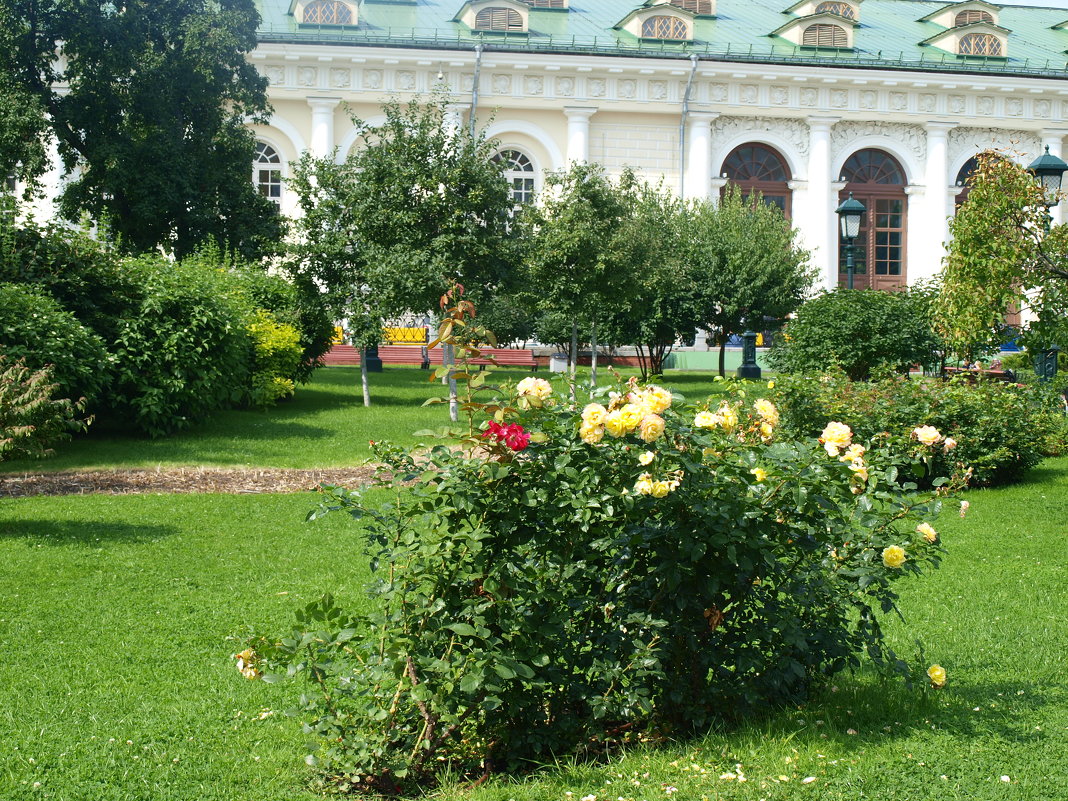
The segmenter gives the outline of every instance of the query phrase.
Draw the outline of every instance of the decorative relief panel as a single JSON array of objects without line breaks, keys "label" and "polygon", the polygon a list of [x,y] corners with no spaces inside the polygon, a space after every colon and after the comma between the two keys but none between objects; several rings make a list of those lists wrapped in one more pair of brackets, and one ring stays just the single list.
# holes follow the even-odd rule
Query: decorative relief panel
[{"label": "decorative relief panel", "polygon": [[331,86],[337,88],[348,88],[351,84],[351,70],[343,68],[332,68],[330,72],[330,78]]},{"label": "decorative relief panel", "polygon": [[588,92],[589,96],[597,98],[603,98],[606,94],[606,80],[602,78],[591,78],[588,82]]},{"label": "decorative relief panel", "polygon": [[1023,103],[1022,99],[1015,97],[1011,97],[1006,100],[1005,107],[1005,112],[1007,116],[1020,116],[1023,112]]},{"label": "decorative relief panel", "polygon": [[848,100],[848,91],[841,89],[836,89],[831,92],[831,106],[835,108],[842,108],[846,107]]},{"label": "decorative relief panel", "polygon": [[373,69],[371,70],[365,70],[363,74],[363,84],[365,88],[372,89],[378,89],[382,88],[383,80],[383,74],[381,70]]},{"label": "decorative relief panel", "polygon": [[564,97],[573,97],[575,90],[575,79],[571,77],[558,77],[555,82],[555,91],[557,95]]},{"label": "decorative relief panel", "polygon": [[757,86],[748,84],[739,86],[739,99],[741,103],[748,104],[754,104],[757,102],[758,92]]},{"label": "decorative relief panel", "polygon": [[876,107],[878,96],[877,92],[870,90],[865,90],[860,93],[860,97],[859,99],[861,108],[869,110],[873,109]]},{"label": "decorative relief panel", "polygon": [[523,84],[524,88],[525,95],[542,95],[544,87],[544,80],[542,76],[532,76],[525,76]]},{"label": "decorative relief panel", "polygon": [[935,111],[936,105],[936,97],[934,94],[924,93],[919,96],[918,108],[920,112],[930,113]]},{"label": "decorative relief panel", "polygon": [[635,97],[637,88],[637,82],[632,79],[624,79],[619,82],[618,87],[618,93],[620,98],[625,99],[632,99]]},{"label": "decorative relief panel", "polygon": [[657,80],[650,82],[650,98],[654,100],[664,100],[667,96],[667,83],[664,81]]},{"label": "decorative relief panel", "polygon": [[805,87],[801,89],[800,98],[801,105],[810,107],[816,105],[818,97],[818,92],[815,88],[809,87]]},{"label": "decorative relief panel", "polygon": [[396,78],[396,85],[398,89],[406,91],[413,91],[416,87],[416,77],[415,72],[404,70],[398,72]]},{"label": "decorative relief panel", "polygon": [[992,97],[986,96],[977,97],[977,113],[981,115],[991,115],[994,110],[994,101]]},{"label": "decorative relief panel", "polygon": [[299,86],[306,87],[313,87],[317,86],[318,80],[318,70],[313,67],[299,67],[297,71],[297,82]]},{"label": "decorative relief panel", "polygon": [[800,155],[807,156],[809,149],[809,130],[807,125],[799,120],[762,117],[739,117],[721,116],[711,122],[712,141],[719,141],[735,138],[738,134],[762,131],[771,132],[788,141]]},{"label": "decorative relief panel", "polygon": [[1034,116],[1038,118],[1050,118],[1052,107],[1051,101],[1046,99],[1040,99],[1034,102]]},{"label": "decorative relief panel", "polygon": [[512,79],[511,75],[505,74],[495,74],[492,78],[492,89],[495,94],[509,94],[512,90]]},{"label": "decorative relief panel", "polygon": [[716,102],[726,102],[728,95],[728,88],[726,84],[718,83],[713,83],[709,85],[709,96],[711,101]]},{"label": "decorative relief panel", "polygon": [[965,97],[961,95],[951,95],[948,99],[948,107],[950,112],[956,114],[964,114],[966,105],[965,102]]},{"label": "decorative relief panel", "polygon": [[270,65],[265,67],[264,74],[268,81],[272,85],[279,85],[285,82],[285,68],[277,65]]},{"label": "decorative relief panel", "polygon": [[963,127],[950,130],[947,149],[949,161],[955,162],[979,152],[990,149],[1006,149],[1023,153],[1029,161],[1041,152],[1040,139],[1032,132],[1017,130],[1007,130],[992,128],[981,128]]},{"label": "decorative relief panel", "polygon": [[908,104],[908,97],[906,93],[902,92],[890,92],[890,109],[900,111],[906,109]]},{"label": "decorative relief panel", "polygon": [[831,133],[832,150],[837,154],[852,148],[855,141],[861,138],[873,136],[883,137],[904,145],[920,160],[925,159],[927,149],[925,132],[920,126],[900,123],[868,122],[841,122],[834,126]]},{"label": "decorative relief panel", "polygon": [[786,87],[775,86],[770,89],[770,99],[773,104],[778,105],[785,105],[789,99],[789,91]]}]

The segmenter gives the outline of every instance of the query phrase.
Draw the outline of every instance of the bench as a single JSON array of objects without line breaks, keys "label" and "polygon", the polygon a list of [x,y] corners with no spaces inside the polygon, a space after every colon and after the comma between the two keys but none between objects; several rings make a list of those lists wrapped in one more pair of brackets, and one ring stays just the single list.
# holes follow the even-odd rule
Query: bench
[{"label": "bench", "polygon": [[[536,370],[538,365],[532,350],[526,349],[498,348],[480,348],[481,357],[471,358],[469,364],[479,366],[481,371],[488,365],[506,367],[524,367]],[[431,365],[439,366],[443,364],[443,348],[436,347],[429,350],[429,361]],[[461,361],[458,353],[457,364]]]},{"label": "bench", "polygon": [[994,380],[1010,383],[1016,383],[1016,374],[1011,370],[1005,370],[1001,369],[993,370],[953,367],[946,367],[944,370],[944,378],[963,377],[972,382],[985,379]]},{"label": "bench", "polygon": [[417,365],[426,368],[427,364],[424,357],[424,349],[418,346],[404,345],[378,345],[378,355],[384,364],[408,364]]}]

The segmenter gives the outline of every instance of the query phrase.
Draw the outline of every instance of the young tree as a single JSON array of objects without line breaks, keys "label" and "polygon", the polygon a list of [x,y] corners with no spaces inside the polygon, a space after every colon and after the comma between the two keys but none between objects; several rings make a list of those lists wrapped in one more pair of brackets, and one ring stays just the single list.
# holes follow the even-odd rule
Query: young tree
[{"label": "young tree", "polygon": [[570,319],[572,331],[570,361],[573,392],[577,357],[578,335],[581,326],[589,326],[591,347],[594,358],[592,382],[596,380],[597,327],[613,308],[624,302],[636,289],[621,233],[633,206],[633,194],[639,190],[634,175],[626,171],[617,184],[612,184],[599,165],[575,164],[565,173],[548,176],[542,204],[527,209],[522,221],[527,237],[527,274],[531,285],[539,288],[542,311],[562,313]]},{"label": "young tree", "polygon": [[378,343],[383,319],[409,312],[426,313],[437,308],[439,298],[458,284],[468,288],[466,296],[477,302],[507,282],[513,262],[509,215],[513,202],[500,164],[493,161],[494,145],[480,133],[473,136],[449,123],[445,98],[437,97],[424,105],[389,103],[385,106],[386,122],[376,127],[354,119],[363,141],[341,166],[329,158],[316,160],[306,156],[297,167],[291,185],[298,194],[304,214],[297,224],[300,244],[295,248],[291,267],[296,273],[314,278],[327,291],[338,314],[357,322],[358,335],[354,343],[362,349]]},{"label": "young tree", "polygon": [[[206,240],[245,256],[256,256],[281,236],[281,221],[270,202],[257,193],[249,180],[254,141],[245,118],[263,119],[267,111],[266,82],[245,57],[255,46],[259,17],[253,0],[170,0],[166,2],[82,2],[74,0],[0,0],[0,109],[8,105],[12,86],[41,113],[70,180],[60,199],[61,211],[74,220],[84,212],[107,223],[126,251],[149,251],[161,245],[181,258]],[[26,131],[25,115],[14,119],[0,110],[0,126]],[[38,152],[29,163],[37,173],[44,167]]]},{"label": "young tree", "polygon": [[744,197],[737,187],[731,185],[718,204],[702,201],[692,204],[685,217],[680,249],[695,290],[695,315],[700,326],[714,334],[720,347],[719,374],[725,376],[725,351],[728,338],[749,328],[763,329],[778,325],[803,302],[815,279],[815,272],[809,263],[809,254],[797,245],[795,232],[777,207],[764,204],[759,197]]},{"label": "young tree", "polygon": [[1049,223],[1042,188],[1024,167],[992,150],[979,156],[978,166],[969,179],[969,196],[950,223],[952,237],[944,263],[941,292],[936,302],[935,325],[952,350],[970,360],[979,351],[999,346],[1005,337],[1005,315],[1023,299],[1035,318],[1021,339],[1030,346],[1043,348],[1068,334],[1068,226],[1061,224],[1047,231]]}]

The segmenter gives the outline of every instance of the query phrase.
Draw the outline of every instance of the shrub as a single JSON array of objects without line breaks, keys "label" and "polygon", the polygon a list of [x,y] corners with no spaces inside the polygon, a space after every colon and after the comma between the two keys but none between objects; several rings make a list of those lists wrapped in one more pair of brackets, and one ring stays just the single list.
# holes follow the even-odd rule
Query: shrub
[{"label": "shrub", "polygon": [[[379,485],[393,491],[382,507],[355,492],[329,487],[320,513],[343,508],[364,521],[378,602],[374,611],[352,616],[327,597],[302,610],[297,631],[277,642],[262,638],[240,656],[244,675],[280,669],[309,677],[316,689],[306,695],[307,729],[319,742],[311,761],[344,787],[392,793],[413,791],[447,769],[461,774],[519,767],[646,734],[684,733],[767,706],[804,699],[813,683],[858,662],[863,651],[883,666],[908,670],[884,643],[878,616],[896,611],[895,581],[938,565],[941,551],[934,531],[916,527],[936,515],[948,486],[922,500],[898,476],[925,464],[926,452],[905,460],[875,441],[865,451],[842,430],[828,442],[779,440],[774,406],[739,395],[713,408],[684,406],[660,388],[629,385],[580,413],[541,379],[524,379],[513,394],[483,407],[466,394],[472,425],[460,448],[441,446],[421,455],[379,444]],[[475,428],[480,409],[493,417]]]},{"label": "shrub", "polygon": [[769,364],[782,372],[801,373],[839,368],[854,380],[868,379],[873,369],[882,366],[905,372],[913,365],[933,365],[940,361],[940,344],[930,325],[931,291],[924,288],[911,288],[893,292],[838,289],[809,300],[798,310],[796,318],[788,323],[768,354]]},{"label": "shrub", "polygon": [[51,365],[51,379],[58,387],[57,391],[61,397],[72,399],[86,398],[91,405],[101,396],[110,372],[110,359],[102,339],[83,325],[71,314],[65,311],[50,297],[29,287],[15,284],[0,284],[0,350],[10,360],[22,359],[33,371]]},{"label": "shrub", "polygon": [[890,437],[890,446],[902,453],[916,447],[910,433],[917,425],[930,425],[957,443],[951,450],[937,449],[930,454],[935,475],[957,464],[973,469],[973,483],[992,485],[1014,480],[1042,459],[1056,433],[1056,407],[1050,393],[1023,386],[987,380],[972,384],[962,378],[945,381],[891,377],[871,382],[851,382],[840,374],[809,377],[782,376],[775,381],[783,425],[793,436],[804,437],[817,434],[828,417],[848,423],[860,436],[871,437],[886,431]]},{"label": "shrub", "polygon": [[246,326],[252,310],[239,282],[225,271],[193,258],[176,264],[160,257],[148,256],[129,262],[128,268],[144,289],[139,307],[121,321],[113,350],[117,361],[115,381],[110,392],[112,410],[140,432],[156,437],[189,426],[215,410],[242,402],[248,395],[251,345]]},{"label": "shrub", "polygon": [[257,309],[247,329],[253,343],[253,354],[251,380],[251,399],[253,404],[264,407],[274,404],[280,399],[291,396],[294,391],[294,377],[301,362],[302,350],[299,343],[300,335],[292,325],[278,323],[270,312]]},{"label": "shrub", "polygon": [[51,446],[68,438],[72,432],[85,429],[89,421],[77,417],[84,409],[84,401],[74,402],[65,398],[57,398],[58,385],[51,382],[51,369],[30,370],[22,360],[10,363],[0,355],[0,460],[24,457],[39,458],[52,453]]}]

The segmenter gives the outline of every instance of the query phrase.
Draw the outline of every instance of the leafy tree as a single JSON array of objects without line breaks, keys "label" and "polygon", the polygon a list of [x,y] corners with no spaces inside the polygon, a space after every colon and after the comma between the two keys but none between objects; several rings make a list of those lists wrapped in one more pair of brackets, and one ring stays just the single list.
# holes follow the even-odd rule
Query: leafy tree
[{"label": "leafy tree", "polygon": [[636,291],[610,312],[607,338],[616,344],[635,344],[643,379],[663,372],[663,365],[673,346],[680,340],[692,342],[696,328],[693,285],[679,256],[678,244],[684,209],[679,200],[657,188],[643,185],[631,197],[631,207],[619,235],[622,245],[621,256],[629,266]]},{"label": "leafy tree", "polygon": [[293,251],[292,268],[296,274],[312,278],[325,288],[338,317],[348,317],[355,345],[364,348],[378,343],[383,319],[409,312],[427,312],[436,308],[438,299],[457,284],[470,288],[466,295],[477,303],[507,283],[513,262],[509,215],[513,203],[507,183],[502,178],[503,165],[493,162],[494,145],[479,132],[473,136],[448,124],[445,97],[435,97],[426,105],[386,103],[386,122],[376,127],[354,118],[364,146],[356,149],[343,164],[307,156],[298,164],[291,185],[298,194],[304,215],[297,223],[299,243]]},{"label": "leafy tree", "polygon": [[44,128],[44,119],[42,111],[36,99],[15,82],[12,75],[5,71],[0,71],[0,193],[5,192],[7,176],[30,182],[46,170],[47,162],[43,140]]},{"label": "leafy tree", "polygon": [[[611,310],[636,291],[623,234],[639,188],[633,173],[626,171],[617,184],[612,184],[599,165],[575,164],[567,172],[548,176],[542,205],[526,209],[523,222],[527,237],[527,269],[529,285],[539,288],[541,310],[565,314],[572,322],[571,367],[573,377],[577,359],[578,332],[581,326],[589,326],[592,352],[597,353],[597,324],[605,320]],[[592,381],[596,382],[595,362]]]},{"label": "leafy tree", "polygon": [[969,196],[950,223],[952,238],[945,261],[935,320],[939,331],[954,351],[970,360],[979,351],[992,348],[1004,341],[1005,316],[1023,297],[1036,318],[1021,338],[1029,346],[1042,348],[1068,334],[1064,310],[1068,307],[1068,225],[1049,226],[1042,189],[1026,169],[999,153],[992,151],[979,155],[977,168],[969,179]]},{"label": "leafy tree", "polygon": [[681,246],[688,273],[695,289],[696,318],[700,326],[713,333],[720,347],[719,374],[725,376],[725,351],[728,338],[749,328],[764,329],[778,325],[802,303],[815,278],[815,273],[808,260],[810,255],[797,245],[795,232],[777,207],[763,204],[758,197],[744,197],[737,187],[731,186],[717,205],[704,200],[691,206],[685,220]]},{"label": "leafy tree", "polygon": [[[259,254],[281,235],[281,221],[270,202],[256,192],[249,179],[254,143],[245,119],[263,119],[267,111],[266,82],[245,57],[255,46],[259,18],[253,0],[189,0],[113,2],[64,0],[0,0],[0,131],[0,158],[23,165],[23,172],[40,172],[44,165],[40,150],[28,153],[10,147],[11,138],[35,133],[33,114],[43,112],[63,166],[72,177],[59,201],[63,215],[75,219],[83,213],[108,222],[109,229],[127,252],[149,251],[161,245],[182,257],[206,239],[247,256]],[[15,108],[25,99],[26,112]]]}]

